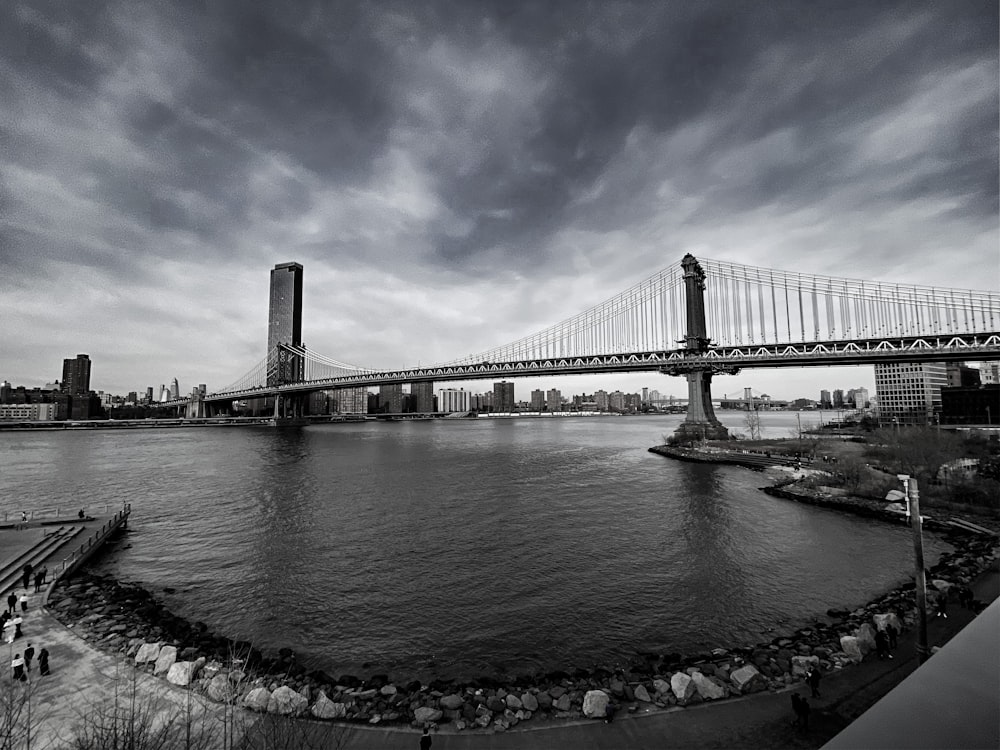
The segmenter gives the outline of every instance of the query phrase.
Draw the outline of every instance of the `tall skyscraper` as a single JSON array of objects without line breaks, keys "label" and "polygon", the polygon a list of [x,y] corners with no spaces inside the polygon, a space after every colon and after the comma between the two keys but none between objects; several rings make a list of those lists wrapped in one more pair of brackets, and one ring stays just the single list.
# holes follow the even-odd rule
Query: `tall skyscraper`
[{"label": "tall skyscraper", "polygon": [[434,411],[434,403],[433,382],[428,381],[426,382],[416,382],[411,385],[411,395],[413,402],[413,408],[416,413],[426,414]]},{"label": "tall skyscraper", "polygon": [[270,274],[270,293],[267,358],[268,356],[267,385],[275,385],[301,379],[303,368],[302,356],[277,351],[278,344],[293,346],[301,346],[302,305],[303,287],[303,265],[290,262],[276,265]]},{"label": "tall skyscraper", "polygon": [[170,395],[172,400],[178,400],[180,397],[180,390],[179,383],[177,378],[173,378],[171,382],[170,391]]},{"label": "tall skyscraper", "polygon": [[514,383],[506,381],[502,381],[494,384],[493,392],[494,398],[493,408],[495,412],[502,413],[510,413],[514,411],[515,404],[514,391]]},{"label": "tall skyscraper", "polygon": [[380,409],[382,413],[398,414],[403,412],[403,393],[401,384],[387,384],[380,386]]},{"label": "tall skyscraper", "polygon": [[75,359],[64,359],[63,366],[62,384],[61,389],[63,393],[79,396],[89,393],[90,389],[91,363],[88,354],[78,354]]}]

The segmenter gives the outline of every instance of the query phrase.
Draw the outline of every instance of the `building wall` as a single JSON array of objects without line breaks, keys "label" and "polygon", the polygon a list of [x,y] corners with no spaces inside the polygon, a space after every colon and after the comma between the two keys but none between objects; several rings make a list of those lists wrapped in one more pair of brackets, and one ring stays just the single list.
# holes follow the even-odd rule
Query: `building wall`
[{"label": "building wall", "polygon": [[941,411],[941,389],[947,382],[946,367],[944,363],[896,363],[875,365],[875,387],[878,406],[878,417],[880,425],[923,425],[932,424]]},{"label": "building wall", "polygon": [[562,399],[561,392],[557,389],[550,389],[546,395],[546,402],[547,410],[551,412],[558,412],[562,410]]},{"label": "building wall", "polygon": [[413,401],[413,408],[416,413],[429,413],[434,411],[434,405],[433,382],[418,382],[411,385],[411,394]]},{"label": "building wall", "polygon": [[443,412],[465,412],[470,410],[470,393],[460,389],[449,389],[439,389],[438,394],[439,409]]},{"label": "building wall", "polygon": [[91,362],[87,354],[78,354],[75,359],[63,359],[62,392],[72,395],[80,395],[88,393],[90,389],[91,367]]},{"label": "building wall", "polygon": [[0,420],[9,421],[51,421],[57,418],[57,403],[32,403],[30,404],[0,404]]},{"label": "building wall", "polygon": [[501,413],[509,413],[515,411],[514,383],[506,381],[502,381],[494,384],[493,393],[494,397],[493,401],[494,411]]},{"label": "building wall", "polygon": [[380,411],[383,413],[397,414],[403,412],[403,393],[401,384],[380,385]]}]

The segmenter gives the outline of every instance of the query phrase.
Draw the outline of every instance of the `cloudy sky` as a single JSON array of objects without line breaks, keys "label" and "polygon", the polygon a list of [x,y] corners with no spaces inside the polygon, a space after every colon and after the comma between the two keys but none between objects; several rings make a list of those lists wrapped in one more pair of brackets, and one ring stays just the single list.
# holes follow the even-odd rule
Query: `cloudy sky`
[{"label": "cloudy sky", "polygon": [[[83,351],[93,358],[92,387],[121,394],[178,378],[184,391],[199,381],[214,389],[234,381],[265,355],[269,268],[294,260],[305,265],[304,342],[329,357],[377,369],[447,361],[517,339],[602,301],[691,252],[702,257],[803,272],[981,289],[998,287],[998,14],[996,0],[929,2],[713,1],[567,2],[259,2],[255,0],[11,2],[0,7],[0,380],[34,387],[59,377],[62,359]],[[786,372],[750,371],[717,381],[716,393],[750,386],[779,397],[818,396],[818,389],[872,384],[871,367]],[[681,381],[645,374],[558,381],[519,380],[519,399],[536,387],[563,387],[564,393],[609,386],[683,393]]]}]

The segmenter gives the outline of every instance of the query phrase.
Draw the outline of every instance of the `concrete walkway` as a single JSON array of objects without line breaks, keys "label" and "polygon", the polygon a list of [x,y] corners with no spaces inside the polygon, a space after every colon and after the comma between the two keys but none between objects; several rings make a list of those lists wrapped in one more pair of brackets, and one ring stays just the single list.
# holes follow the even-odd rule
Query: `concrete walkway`
[{"label": "concrete walkway", "polygon": [[[518,748],[601,750],[648,748],[819,748],[917,667],[914,630],[903,634],[893,661],[872,660],[824,677],[820,699],[810,701],[814,707],[808,732],[793,727],[789,690],[679,708],[630,715],[623,713],[610,725],[595,721],[544,721],[536,719],[505,733],[455,732],[446,725],[432,735],[434,750],[504,750]],[[227,709],[151,675],[133,670],[124,658],[106,654],[61,624],[42,607],[43,593],[34,594],[32,585],[23,627],[24,637],[2,647],[6,673],[2,684],[10,686],[10,659],[29,643],[49,650],[52,675],[40,678],[35,663],[27,687],[32,703],[33,748],[59,748],[75,735],[84,715],[94,715],[96,706],[117,700],[134,689],[152,724],[168,721],[192,709],[212,718],[217,729],[228,718]],[[297,721],[298,730],[308,735],[298,746],[389,750],[419,747],[419,733],[411,729],[322,724]],[[948,619],[929,622],[929,642],[940,646],[974,618],[971,612],[952,606]],[[0,529],[0,563],[24,549],[38,529],[17,532]],[[990,602],[1000,594],[1000,574],[995,570],[981,577],[973,587],[977,598]],[[264,729],[271,718],[245,714],[244,721]],[[52,562],[62,558],[56,551]]]}]

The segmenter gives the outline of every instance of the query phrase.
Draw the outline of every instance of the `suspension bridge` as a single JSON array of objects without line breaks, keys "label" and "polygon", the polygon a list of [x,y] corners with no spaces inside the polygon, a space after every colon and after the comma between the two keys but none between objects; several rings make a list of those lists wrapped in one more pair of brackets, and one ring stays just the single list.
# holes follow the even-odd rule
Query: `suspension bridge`
[{"label": "suspension bridge", "polygon": [[604,302],[521,339],[442,364],[379,371],[342,362],[297,345],[279,344],[238,381],[216,392],[159,405],[186,409],[189,416],[200,417],[222,409],[233,400],[272,397],[275,420],[302,417],[307,394],[320,390],[482,379],[650,371],[688,379],[688,412],[680,437],[726,437],[725,429],[714,416],[710,388],[712,374],[734,374],[745,368],[820,366],[1000,359],[1000,292],[896,284],[880,281],[819,276],[695,258],[691,254]]}]

